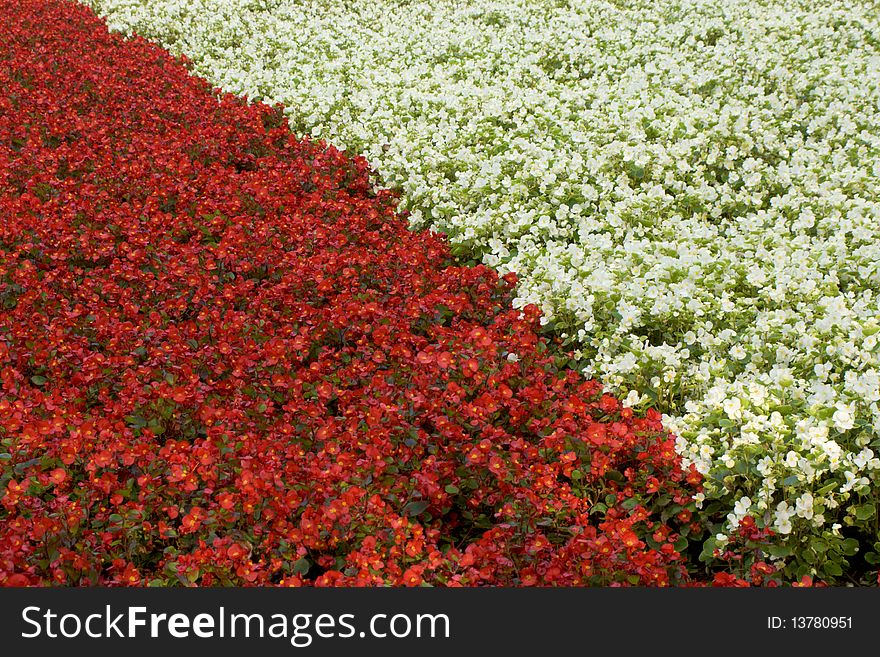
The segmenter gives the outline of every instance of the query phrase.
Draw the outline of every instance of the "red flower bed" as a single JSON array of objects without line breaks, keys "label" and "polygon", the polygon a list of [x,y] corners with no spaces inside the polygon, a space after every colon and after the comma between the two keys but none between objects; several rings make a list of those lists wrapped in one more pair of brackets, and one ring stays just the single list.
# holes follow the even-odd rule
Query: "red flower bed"
[{"label": "red flower bed", "polygon": [[592,382],[559,368],[536,333],[538,311],[510,308],[511,276],[501,280],[489,268],[453,266],[441,235],[409,232],[389,192],[373,190],[368,164],[327,146],[291,137],[280,110],[219,95],[161,49],[140,39],[124,43],[85,8],[62,1],[0,2],[0,306],[0,584],[396,585],[679,584],[689,581],[683,552],[702,530],[692,522],[690,497],[699,489],[699,475],[683,471],[656,412],[637,418]]}]

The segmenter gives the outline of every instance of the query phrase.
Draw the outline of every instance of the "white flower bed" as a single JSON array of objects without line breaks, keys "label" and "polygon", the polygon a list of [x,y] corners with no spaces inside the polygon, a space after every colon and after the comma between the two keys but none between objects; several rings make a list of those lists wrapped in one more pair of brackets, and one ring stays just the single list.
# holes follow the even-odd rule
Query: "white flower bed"
[{"label": "white flower bed", "polygon": [[591,373],[635,404],[652,403],[668,411],[681,454],[711,478],[705,498],[721,498],[730,512],[724,534],[749,512],[771,525],[792,546],[806,533],[834,541],[843,523],[867,526],[880,466],[880,311],[880,16],[872,3],[818,0],[617,1],[535,0],[90,0],[114,29],[136,31],[194,59],[197,71],[227,90],[286,105],[293,127],[365,154],[389,183],[400,187],[414,226],[444,230],[461,249],[521,278],[517,304],[539,303],[548,322],[573,342]]}]

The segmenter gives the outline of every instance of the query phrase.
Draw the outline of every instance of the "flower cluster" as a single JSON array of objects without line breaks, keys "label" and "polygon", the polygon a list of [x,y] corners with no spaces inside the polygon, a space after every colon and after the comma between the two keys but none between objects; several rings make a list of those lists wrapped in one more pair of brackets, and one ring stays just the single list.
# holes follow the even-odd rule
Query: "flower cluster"
[{"label": "flower cluster", "polygon": [[[713,581],[714,586],[741,587],[759,586],[774,587],[780,586],[781,580],[779,571],[764,559],[767,548],[772,546],[773,530],[759,528],[754,518],[747,515],[741,519],[735,531],[729,536],[725,535],[722,546],[713,548],[710,553],[704,553],[703,557],[708,557],[728,564],[728,569],[715,574]],[[799,584],[792,582],[795,587]]]},{"label": "flower cluster", "polygon": [[[839,525],[870,543],[876,542],[876,483],[880,469],[880,350],[878,344],[880,126],[880,20],[871,5],[843,0],[736,0],[593,2],[550,0],[318,2],[314,0],[89,0],[117,30],[139,32],[191,57],[198,71],[226,90],[285,103],[293,127],[365,154],[387,181],[400,188],[413,224],[447,231],[458,252],[521,276],[514,305],[539,304],[544,322],[576,346],[579,365],[633,405],[654,404],[668,415],[681,454],[707,476],[706,497],[722,502],[705,513],[726,534],[736,526],[724,519],[738,501],[751,500],[749,511],[797,556],[808,538],[841,543]],[[835,574],[821,550],[809,563],[796,557],[793,567]]]},{"label": "flower cluster", "polygon": [[213,89],[155,44],[109,33],[90,9],[64,0],[0,2],[0,375],[0,584],[211,585],[665,585],[691,582],[689,555],[703,538],[693,499],[703,480],[695,467],[683,468],[658,411],[638,413],[558,361],[538,334],[540,310],[510,306],[515,278],[485,267],[455,267],[446,242],[436,233],[409,231],[390,192],[374,188],[366,160],[291,134],[280,108],[250,103]]}]

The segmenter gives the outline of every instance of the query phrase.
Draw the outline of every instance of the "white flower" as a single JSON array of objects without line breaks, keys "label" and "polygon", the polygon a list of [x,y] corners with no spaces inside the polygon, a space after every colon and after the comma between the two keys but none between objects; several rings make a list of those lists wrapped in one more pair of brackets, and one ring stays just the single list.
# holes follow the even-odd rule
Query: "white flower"
[{"label": "white flower", "polygon": [[797,499],[795,503],[795,511],[798,516],[807,519],[811,519],[813,516],[813,496],[808,492],[806,492]]},{"label": "white flower", "polygon": [[874,454],[872,450],[866,447],[851,459],[853,463],[859,470],[865,469],[873,458]]},{"label": "white flower", "polygon": [[787,503],[784,501],[778,504],[775,513],[775,517],[774,526],[776,527],[777,531],[783,534],[789,534],[792,530],[792,525],[790,521],[791,516],[794,515]]},{"label": "white flower", "polygon": [[843,473],[845,477],[845,483],[839,489],[841,493],[845,493],[850,491],[858,483],[858,479],[855,474],[851,471],[848,470]]},{"label": "white flower", "polygon": [[622,403],[624,407],[631,407],[635,406],[641,402],[643,397],[639,392],[635,390],[631,390],[624,399]]},{"label": "white flower", "polygon": [[783,534],[787,534],[791,533],[792,529],[792,525],[790,520],[788,516],[779,517],[775,520],[774,525],[779,533]]},{"label": "white flower", "polygon": [[735,397],[726,399],[723,403],[723,409],[728,418],[733,420],[740,419],[742,415],[741,410],[741,400]]},{"label": "white flower", "polygon": [[836,429],[840,431],[846,431],[854,427],[854,416],[850,406],[842,404],[837,404],[836,408],[837,408],[832,417],[832,421]]},{"label": "white flower", "polygon": [[737,501],[734,507],[734,514],[739,518],[743,517],[750,513],[752,502],[750,498],[746,496],[744,496]]}]

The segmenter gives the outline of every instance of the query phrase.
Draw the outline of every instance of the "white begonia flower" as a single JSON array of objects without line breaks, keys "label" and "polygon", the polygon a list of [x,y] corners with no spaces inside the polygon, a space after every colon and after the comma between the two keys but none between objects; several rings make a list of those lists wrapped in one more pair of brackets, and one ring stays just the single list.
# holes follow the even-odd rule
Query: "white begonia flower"
[{"label": "white begonia flower", "polygon": [[813,516],[813,502],[814,504],[813,496],[807,491],[796,500],[795,507],[796,514],[801,517],[807,519],[811,519]]},{"label": "white begonia flower", "polygon": [[790,534],[793,528],[789,516],[778,516],[775,521],[774,525],[777,531],[782,534]]},{"label": "white begonia flower", "polygon": [[845,483],[839,489],[841,493],[846,493],[853,489],[858,483],[858,479],[855,474],[851,471],[847,470],[848,471],[844,471]]},{"label": "white begonia flower", "polygon": [[732,398],[725,399],[722,405],[724,411],[728,418],[735,420],[742,418],[741,402],[739,398],[734,397]]},{"label": "white begonia flower", "polygon": [[853,463],[859,470],[865,469],[873,458],[874,454],[872,450],[866,447],[851,459]]},{"label": "white begonia flower", "polygon": [[850,406],[842,404],[838,404],[832,417],[832,421],[836,429],[840,431],[846,431],[853,428],[855,419],[852,410]]},{"label": "white begonia flower", "polygon": [[752,500],[748,497],[744,496],[737,501],[734,507],[734,514],[739,518],[743,517],[750,513],[751,508],[752,504]]},{"label": "white begonia flower", "polygon": [[790,519],[794,513],[785,501],[781,501],[777,506],[774,516],[775,518],[774,525],[779,532],[783,534],[789,534],[792,530],[792,525]]},{"label": "white begonia flower", "polygon": [[[767,391],[766,387],[756,382],[750,382],[748,386],[751,403],[758,407],[763,406],[767,397]],[[781,421],[781,414],[780,419]]]}]

